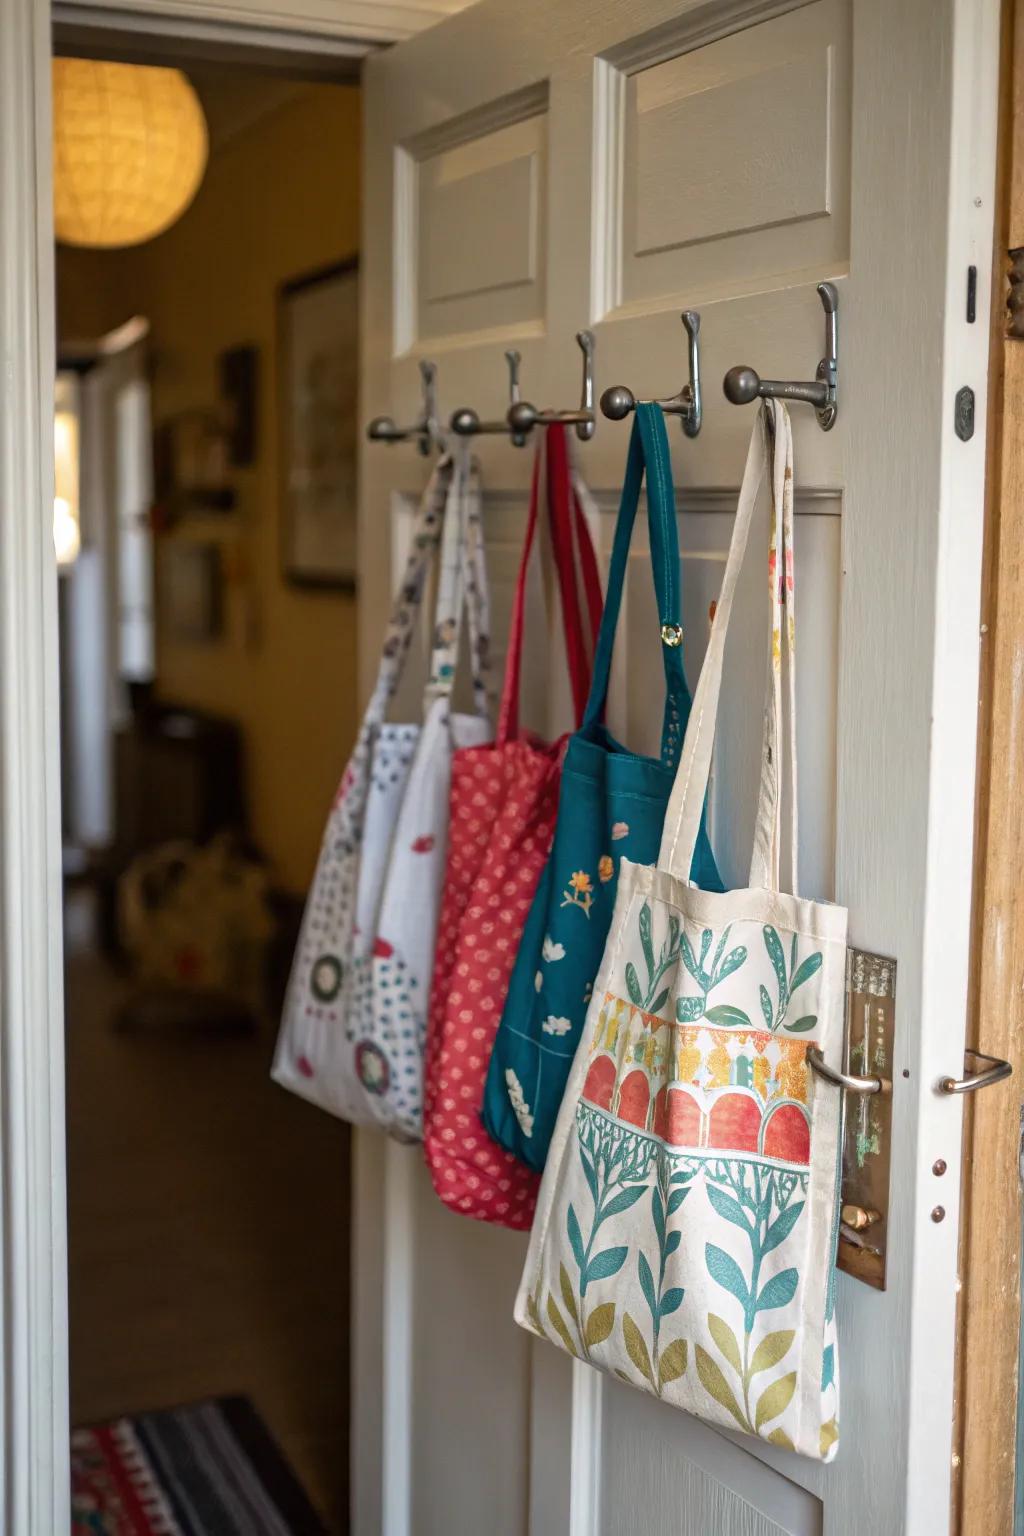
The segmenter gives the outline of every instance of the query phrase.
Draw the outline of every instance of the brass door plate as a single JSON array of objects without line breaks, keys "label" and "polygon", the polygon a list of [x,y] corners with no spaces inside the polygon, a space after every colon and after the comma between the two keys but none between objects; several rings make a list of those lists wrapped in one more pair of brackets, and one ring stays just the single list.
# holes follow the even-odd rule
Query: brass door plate
[{"label": "brass door plate", "polygon": [[[891,1149],[892,1090],[878,1094],[847,1096],[843,1152],[842,1207],[837,1262],[839,1268],[877,1289],[885,1289]],[[847,1069],[854,1073],[881,1077],[891,1084],[894,1074],[893,1048],[894,1044],[896,960],[851,948],[847,953]]]}]

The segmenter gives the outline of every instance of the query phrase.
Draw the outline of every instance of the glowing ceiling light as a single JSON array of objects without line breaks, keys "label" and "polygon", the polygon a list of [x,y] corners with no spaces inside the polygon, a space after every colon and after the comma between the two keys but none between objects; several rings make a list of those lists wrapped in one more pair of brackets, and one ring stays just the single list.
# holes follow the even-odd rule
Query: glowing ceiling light
[{"label": "glowing ceiling light", "polygon": [[151,239],[174,223],[190,204],[201,183],[208,156],[207,126],[197,95],[183,74],[173,69],[71,58],[53,60],[55,229],[58,240],[71,245],[104,248],[129,246]]}]

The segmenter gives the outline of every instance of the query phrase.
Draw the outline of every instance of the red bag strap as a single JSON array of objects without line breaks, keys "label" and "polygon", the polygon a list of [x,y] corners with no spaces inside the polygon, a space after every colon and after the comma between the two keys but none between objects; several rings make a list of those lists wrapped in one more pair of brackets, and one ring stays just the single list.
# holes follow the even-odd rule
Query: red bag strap
[{"label": "red bag strap", "polygon": [[[552,541],[561,597],[564,635],[573,697],[576,728],[581,723],[590,689],[591,667],[603,606],[597,562],[589,527],[574,482],[565,425],[555,424],[548,428],[547,453],[547,490]],[[585,644],[579,602],[577,568],[582,579],[590,624],[590,644]]]},{"label": "red bag strap", "polygon": [[[539,517],[541,457],[546,453],[545,480],[553,557],[560,590],[564,634],[577,728],[581,722],[590,687],[591,662],[603,606],[597,561],[590,530],[573,482],[564,425],[553,424],[544,430],[544,439],[538,442],[533,468],[528,519],[515,590],[503,689],[496,738],[499,745],[517,737],[519,729],[519,705],[527,575]],[[582,630],[577,580],[577,562],[582,580],[588,613],[591,645],[586,647]]]}]

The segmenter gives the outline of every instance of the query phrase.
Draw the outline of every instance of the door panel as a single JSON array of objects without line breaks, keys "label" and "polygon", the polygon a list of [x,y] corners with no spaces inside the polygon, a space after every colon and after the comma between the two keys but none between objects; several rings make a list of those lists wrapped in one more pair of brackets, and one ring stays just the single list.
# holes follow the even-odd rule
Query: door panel
[{"label": "door panel", "polygon": [[[987,337],[964,316],[966,266],[978,267],[978,315],[988,307],[998,0],[545,0],[483,0],[450,22],[370,62],[367,74],[363,412],[413,419],[419,406],[418,361],[436,360],[443,414],[470,404],[486,419],[505,411],[504,345],[521,350],[523,395],[539,406],[575,406],[580,392],[575,330],[595,329],[597,390],[622,382],[642,396],[673,393],[686,376],[680,307],[700,310],[706,416],[696,441],[669,425],[679,498],[688,676],[697,678],[754,412],[726,405],[718,385],[728,367],[749,362],[765,377],[811,379],[823,349],[824,322],[813,284],[827,278],[840,288],[840,414],[827,435],[807,407],[795,406],[801,887],[850,906],[852,943],[898,957],[899,980],[888,1292],[839,1281],[843,1398],[841,1455],[830,1468],[708,1428],[519,1339],[509,1313],[523,1245],[440,1212],[422,1176],[389,1188],[383,1258],[374,1258],[374,1210],[361,1183],[356,1236],[368,1256],[357,1294],[372,1297],[382,1269],[398,1307],[364,1305],[353,1460],[361,1510],[375,1507],[359,1478],[384,1482],[386,1536],[481,1529],[541,1536],[652,1532],[933,1536],[947,1528],[961,1106],[934,1093],[936,1077],[960,1066],[966,997]],[[746,879],[763,702],[760,575],[752,563],[734,625],[712,787],[712,836],[727,878]],[[661,706],[661,667],[642,519],[630,563],[610,696],[610,722],[634,748],[655,747]],[[365,446],[362,459],[363,685],[375,666],[394,498],[417,495],[425,470],[414,449]],[[527,499],[530,455],[495,437],[479,439],[499,653]],[[527,719],[551,732],[570,723],[551,619],[531,597],[525,688]],[[629,429],[601,419],[578,459],[596,498],[598,542],[607,561]],[[976,391],[976,436],[965,444],[953,434],[953,395],[966,382]],[[374,1408],[373,1360],[386,1376],[382,1467]],[[939,1191],[931,1167],[940,1155],[949,1170]]]},{"label": "door panel", "polygon": [[646,1481],[622,1479],[617,1463],[607,1462],[603,1482],[602,1529],[620,1536],[755,1536],[823,1536],[824,1504],[781,1471],[768,1466],[747,1448],[750,1443],[716,1431],[688,1415],[667,1414],[658,1404],[617,1381],[608,1382],[605,1393],[604,1413],[606,1438],[620,1448],[621,1457],[644,1471]]},{"label": "door panel", "polygon": [[621,175],[622,198],[607,197],[606,227],[594,234],[622,251],[622,304],[680,302],[688,291],[731,293],[804,271],[815,262],[840,271],[849,259],[850,0],[821,0],[817,3],[685,52],[688,34],[683,28],[672,57],[664,58],[664,39],[656,34],[647,44],[657,62],[649,63],[631,46],[623,69],[606,59],[606,134],[623,142],[622,169],[611,156],[607,174]]}]

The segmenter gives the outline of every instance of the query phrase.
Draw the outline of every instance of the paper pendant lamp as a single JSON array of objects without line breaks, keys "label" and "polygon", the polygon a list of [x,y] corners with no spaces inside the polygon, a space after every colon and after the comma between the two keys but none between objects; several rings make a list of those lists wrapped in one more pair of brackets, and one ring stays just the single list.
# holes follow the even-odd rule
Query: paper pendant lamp
[{"label": "paper pendant lamp", "polygon": [[173,69],[72,58],[58,58],[53,61],[55,232],[58,240],[71,245],[101,248],[130,246],[153,238],[174,223],[190,204],[202,180],[209,150],[206,123],[197,95],[182,73]]}]

